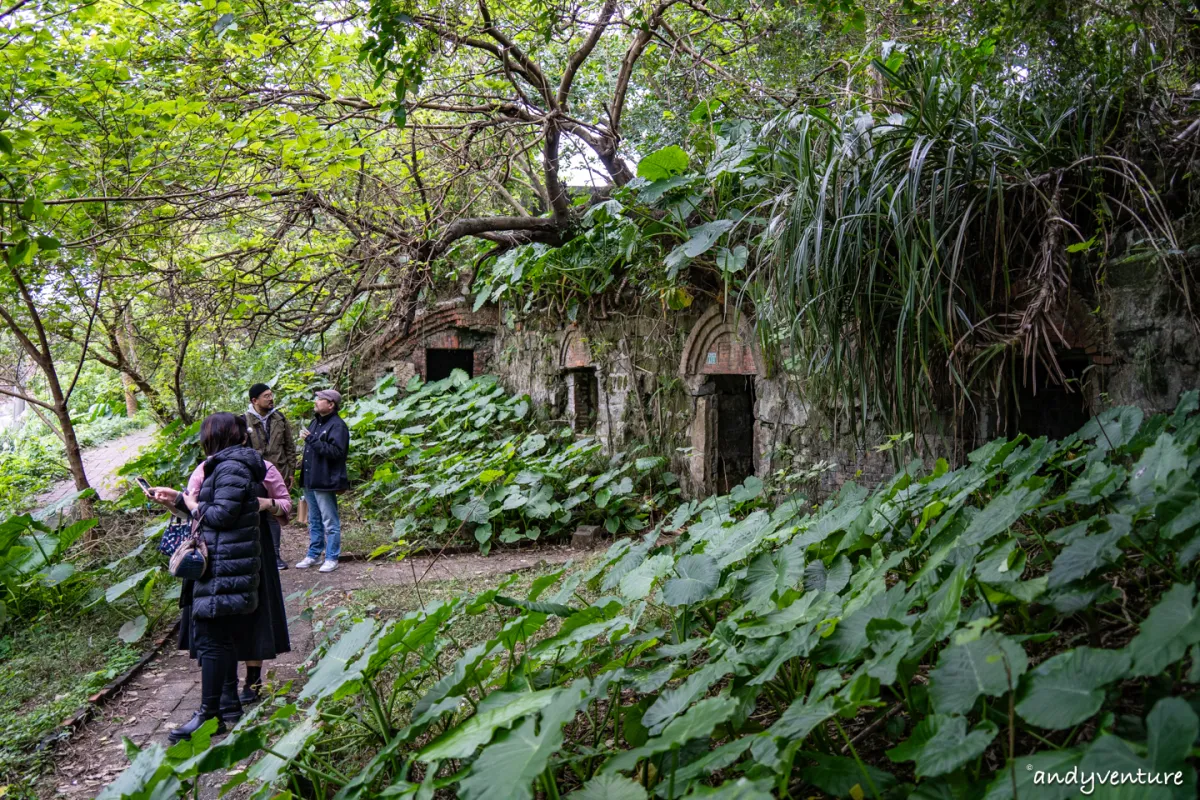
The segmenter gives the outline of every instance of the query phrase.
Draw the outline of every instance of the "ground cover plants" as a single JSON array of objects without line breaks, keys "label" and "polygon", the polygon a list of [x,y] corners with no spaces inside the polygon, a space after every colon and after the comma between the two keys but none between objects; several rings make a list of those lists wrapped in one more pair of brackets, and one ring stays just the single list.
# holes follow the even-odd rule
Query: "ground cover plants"
[{"label": "ground cover plants", "polygon": [[142,517],[116,516],[72,522],[59,517],[20,515],[0,522],[0,783],[16,791],[29,784],[44,766],[51,751],[42,746],[58,725],[86,702],[87,698],[129,667],[144,653],[147,637],[163,630],[178,593],[178,583],[161,580],[165,573],[151,543],[162,526],[156,522],[145,529]]},{"label": "ground cover plants", "polygon": [[[1200,531],[1200,394],[1191,391],[1173,413],[1150,417],[1126,406],[1103,412],[1066,440],[997,440],[972,452],[963,467],[911,465],[872,493],[851,484],[816,510],[798,499],[776,505],[748,490],[683,506],[644,535],[619,539],[592,565],[539,576],[520,597],[510,594],[513,578],[485,591],[433,603],[397,619],[347,615],[341,636],[329,636],[295,701],[269,703],[219,744],[150,745],[102,798],[176,796],[204,775],[251,759],[228,779],[268,794],[271,786],[305,797],[432,797],[444,790],[465,798],[894,797],[953,798],[1074,797],[1079,788],[1044,782],[1071,769],[1156,777],[1154,782],[1097,788],[1096,796],[1194,798],[1200,701],[1200,609],[1195,598]],[[455,632],[481,628],[459,622],[488,614],[496,621],[478,641],[460,640]]]},{"label": "ground cover plants", "polygon": [[[535,420],[529,397],[508,394],[491,375],[470,379],[460,370],[447,379],[426,384],[415,378],[402,393],[390,376],[381,382],[373,394],[348,404],[342,414],[351,430],[350,472],[358,504],[365,514],[394,519],[394,538],[407,543],[476,543],[485,555],[495,543],[508,544],[550,538],[573,530],[579,524],[601,524],[611,533],[641,531],[677,504],[677,477],[663,470],[664,457],[623,453],[602,457],[600,442],[591,436],[578,437],[568,428],[550,426]],[[395,548],[394,544],[379,547],[380,553]]]}]

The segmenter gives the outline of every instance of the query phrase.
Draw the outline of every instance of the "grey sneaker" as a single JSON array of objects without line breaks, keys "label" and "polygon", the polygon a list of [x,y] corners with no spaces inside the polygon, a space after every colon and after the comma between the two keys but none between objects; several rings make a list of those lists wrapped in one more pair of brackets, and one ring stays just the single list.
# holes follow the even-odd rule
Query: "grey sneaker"
[{"label": "grey sneaker", "polygon": [[316,563],[315,559],[305,556],[300,562],[296,563],[295,567],[299,569],[306,569],[312,566]]},{"label": "grey sneaker", "polygon": [[324,562],[318,571],[321,573],[330,573],[338,568],[338,560],[325,560]]}]

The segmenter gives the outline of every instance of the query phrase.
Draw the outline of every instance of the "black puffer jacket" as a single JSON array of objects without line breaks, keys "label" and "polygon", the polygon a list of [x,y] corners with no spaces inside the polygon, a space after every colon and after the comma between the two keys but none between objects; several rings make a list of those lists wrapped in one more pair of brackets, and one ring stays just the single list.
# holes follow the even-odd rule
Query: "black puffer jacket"
[{"label": "black puffer jacket", "polygon": [[204,480],[199,493],[197,513],[200,520],[200,530],[208,549],[209,566],[203,578],[195,582],[191,614],[198,620],[252,613],[256,609],[259,597],[261,547],[259,527],[258,488],[266,476],[266,468],[261,456],[249,447],[238,446],[225,449],[208,458],[204,466]]}]

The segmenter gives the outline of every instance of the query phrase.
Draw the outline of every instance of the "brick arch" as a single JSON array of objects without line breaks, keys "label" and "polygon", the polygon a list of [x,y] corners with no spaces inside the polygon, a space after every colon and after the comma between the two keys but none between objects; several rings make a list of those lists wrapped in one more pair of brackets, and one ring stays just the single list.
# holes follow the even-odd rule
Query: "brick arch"
[{"label": "brick arch", "polygon": [[563,337],[560,345],[558,365],[560,371],[590,367],[595,367],[595,361],[586,338],[581,335],[580,330],[576,327],[569,328]]},{"label": "brick arch", "polygon": [[754,375],[761,378],[768,375],[759,349],[751,321],[745,313],[738,313],[736,321],[725,315],[720,306],[713,306],[700,317],[693,327],[685,343],[679,369],[681,377],[687,378],[700,375],[726,374]]}]

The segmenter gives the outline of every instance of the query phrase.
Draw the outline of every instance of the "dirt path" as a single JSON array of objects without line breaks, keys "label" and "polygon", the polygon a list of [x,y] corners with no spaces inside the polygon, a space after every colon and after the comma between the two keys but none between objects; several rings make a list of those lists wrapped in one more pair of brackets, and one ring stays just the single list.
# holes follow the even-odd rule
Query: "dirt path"
[{"label": "dirt path", "polygon": [[[185,654],[169,645],[71,740],[59,746],[54,772],[43,781],[43,797],[92,798],[128,765],[122,742],[126,737],[140,747],[154,740],[165,744],[167,731],[188,720],[199,705],[199,669]],[[376,586],[412,585],[414,573],[423,582],[502,574],[536,566],[541,562],[556,565],[583,554],[565,547],[547,547],[527,551],[495,551],[489,558],[476,554],[441,557],[419,557],[401,562],[344,561],[336,572],[322,575],[314,569],[304,570],[289,569],[281,573],[285,597],[308,590],[325,590],[320,600],[331,609],[344,602],[354,590]],[[287,602],[292,651],[265,665],[265,675],[274,672],[274,682],[281,683],[301,677],[297,671],[316,645],[310,624],[299,616],[307,602],[301,596]],[[284,532],[284,557],[291,565],[300,559],[307,544],[307,529],[290,525]],[[216,783],[201,794],[216,797]]]},{"label": "dirt path", "polygon": [[[103,500],[115,500],[122,492],[124,479],[117,476],[117,470],[136,456],[139,450],[152,441],[156,429],[151,426],[87,450],[83,454],[84,469],[90,484]],[[37,508],[43,508],[52,505],[75,491],[74,480],[66,480],[57,484],[36,500]]]}]

